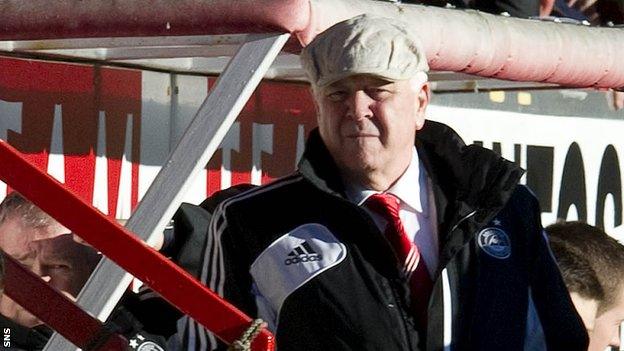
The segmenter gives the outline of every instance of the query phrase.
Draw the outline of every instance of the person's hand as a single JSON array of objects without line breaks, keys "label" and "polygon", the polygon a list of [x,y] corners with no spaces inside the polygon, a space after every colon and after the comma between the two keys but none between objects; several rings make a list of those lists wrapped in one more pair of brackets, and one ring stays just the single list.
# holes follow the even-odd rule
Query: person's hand
[{"label": "person's hand", "polygon": [[162,249],[164,242],[164,234],[162,233],[156,233],[156,235],[151,239],[153,240],[148,240],[147,244],[151,247],[158,251]]},{"label": "person's hand", "polygon": [[555,0],[540,0],[539,16],[541,17],[545,17],[550,15],[552,11],[554,6]]},{"label": "person's hand", "polygon": [[622,91],[618,91],[614,90],[612,91],[613,95],[613,105],[616,111],[617,111],[624,108],[624,92]]},{"label": "person's hand", "polygon": [[[157,233],[152,239],[147,241],[148,246],[149,246],[158,251],[163,247],[164,241],[164,237],[163,233]],[[117,219],[117,222],[121,225],[125,227],[126,224],[128,220],[126,219]]]},{"label": "person's hand", "polygon": [[609,108],[614,110],[616,111],[620,110],[624,108],[624,91],[618,91],[613,89],[609,89],[606,93],[607,101]]}]

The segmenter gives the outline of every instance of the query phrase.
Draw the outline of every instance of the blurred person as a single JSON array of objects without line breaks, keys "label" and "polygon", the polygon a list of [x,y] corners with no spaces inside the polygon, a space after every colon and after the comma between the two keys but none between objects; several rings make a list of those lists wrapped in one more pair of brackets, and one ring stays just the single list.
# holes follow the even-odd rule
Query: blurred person
[{"label": "blurred person", "polygon": [[[14,191],[7,196],[0,206],[0,249],[34,272],[60,291],[71,297],[76,296],[99,260],[99,256],[96,251],[75,241],[71,232],[33,204]],[[4,294],[0,298],[0,325],[11,327],[13,335],[12,341],[18,346],[28,350],[43,348],[52,331],[37,318]]]},{"label": "blurred person", "polygon": [[595,323],[598,307],[603,300],[605,295],[596,273],[587,259],[568,247],[565,242],[555,239],[550,242],[550,246],[556,259],[565,283],[575,307],[582,319],[591,338]]},{"label": "blurred person", "polygon": [[504,13],[511,17],[526,18],[539,16],[541,7],[540,0],[471,0],[471,7],[482,11],[494,14],[502,14]]},{"label": "blurred person", "polygon": [[[17,193],[13,192],[0,204],[0,247],[5,253],[10,255],[47,281],[54,287],[70,296],[76,296],[99,260],[99,256],[93,248],[81,244],[76,241],[70,230],[60,224],[40,209]],[[38,319],[10,300],[6,295],[1,295],[0,300],[0,314],[13,319],[22,325],[30,327],[41,323]]]},{"label": "blurred person", "polygon": [[624,108],[624,91],[612,89],[610,89],[606,92],[607,102],[609,107],[613,110],[618,111]]},{"label": "blurred person", "polygon": [[497,15],[501,14],[505,14],[512,17],[526,18],[538,16],[541,12],[542,6],[541,2],[555,0],[527,0],[404,0],[400,3],[422,4],[430,6],[445,7],[450,7],[461,9],[471,8]]},{"label": "blurred person", "polygon": [[601,23],[604,25],[610,25],[608,24],[619,25],[624,24],[624,0],[598,0],[596,4],[597,9],[600,15]]},{"label": "blurred person", "polygon": [[594,270],[604,292],[604,298],[599,302],[593,330],[590,335],[589,351],[603,351],[607,346],[620,347],[619,326],[624,320],[624,246],[600,229],[582,222],[574,221],[554,224],[547,227],[546,231],[549,235],[551,246],[564,248],[586,259],[590,266]]},{"label": "blurred person", "polygon": [[579,21],[584,21],[594,26],[611,26],[624,24],[624,0],[540,0],[540,16],[543,17],[551,16],[563,18],[567,18]]}]

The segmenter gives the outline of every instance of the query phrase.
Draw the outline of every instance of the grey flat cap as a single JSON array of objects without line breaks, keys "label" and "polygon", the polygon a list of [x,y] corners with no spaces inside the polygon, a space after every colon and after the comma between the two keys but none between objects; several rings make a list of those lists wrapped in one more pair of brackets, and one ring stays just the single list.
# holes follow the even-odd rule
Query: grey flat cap
[{"label": "grey flat cap", "polygon": [[399,21],[368,14],[363,14],[342,22],[337,23],[320,34],[303,50],[300,56],[301,62],[311,84],[322,87],[349,76],[359,74],[369,74],[393,81],[409,79],[415,76],[419,72],[425,72],[429,69],[422,45],[419,39],[409,32],[407,25]]}]

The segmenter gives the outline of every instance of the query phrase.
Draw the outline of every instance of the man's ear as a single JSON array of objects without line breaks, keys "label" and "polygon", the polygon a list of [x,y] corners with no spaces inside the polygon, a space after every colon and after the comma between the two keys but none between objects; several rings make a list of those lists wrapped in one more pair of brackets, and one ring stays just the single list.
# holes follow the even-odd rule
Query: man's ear
[{"label": "man's ear", "polygon": [[429,103],[431,95],[430,87],[429,82],[425,82],[418,93],[417,99],[419,104],[418,105],[416,113],[417,120],[416,125],[417,130],[420,130],[424,126],[426,109]]}]

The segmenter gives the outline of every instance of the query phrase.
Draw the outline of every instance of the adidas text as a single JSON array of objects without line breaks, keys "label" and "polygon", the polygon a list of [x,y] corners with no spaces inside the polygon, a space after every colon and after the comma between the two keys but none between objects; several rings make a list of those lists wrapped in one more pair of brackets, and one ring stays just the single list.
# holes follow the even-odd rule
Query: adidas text
[{"label": "adidas text", "polygon": [[319,261],[322,260],[322,255],[318,254],[310,245],[308,242],[303,242],[302,244],[294,248],[288,255],[284,262],[286,266],[287,265],[295,264],[303,262]]},{"label": "adidas text", "polygon": [[322,260],[322,255],[318,254],[313,254],[307,255],[309,254],[305,254],[299,256],[290,258],[286,258],[284,262],[286,266],[287,265],[296,264],[302,262],[318,261]]}]

